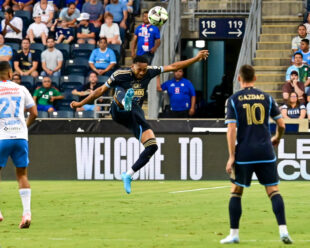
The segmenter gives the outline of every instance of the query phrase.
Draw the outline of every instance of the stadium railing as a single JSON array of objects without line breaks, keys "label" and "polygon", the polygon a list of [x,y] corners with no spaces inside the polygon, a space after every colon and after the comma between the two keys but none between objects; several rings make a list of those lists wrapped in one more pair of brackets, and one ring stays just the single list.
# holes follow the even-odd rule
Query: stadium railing
[{"label": "stadium railing", "polygon": [[252,62],[255,55],[256,50],[256,46],[258,41],[261,30],[262,20],[262,0],[253,0],[245,31],[244,36],[242,43],[236,68],[233,83],[233,88],[234,92],[238,91],[240,88],[238,81],[238,73],[242,65],[247,64],[252,65]]},{"label": "stadium railing", "polygon": [[[166,23],[162,27],[160,32],[161,40],[161,44],[154,56],[152,63],[152,65],[167,65],[175,62],[176,49],[179,42],[181,31],[181,18],[180,9],[181,5],[179,0],[170,0],[169,4],[167,9],[169,17]],[[151,92],[148,97],[148,118],[157,118],[159,109],[159,95],[156,89],[156,79],[153,79],[148,87],[148,92]],[[161,82],[168,80],[169,73],[161,74]]]}]

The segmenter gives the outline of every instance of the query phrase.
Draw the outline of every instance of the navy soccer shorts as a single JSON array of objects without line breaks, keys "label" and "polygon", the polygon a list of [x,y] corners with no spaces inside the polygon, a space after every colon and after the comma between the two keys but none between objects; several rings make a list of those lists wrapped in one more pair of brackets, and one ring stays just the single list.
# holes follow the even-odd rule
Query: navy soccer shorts
[{"label": "navy soccer shorts", "polygon": [[249,164],[234,164],[234,167],[230,177],[231,182],[239,186],[244,187],[250,187],[252,179],[252,178],[254,171],[260,183],[261,184],[265,186],[270,186],[277,185],[279,184],[279,180],[277,170],[277,166],[275,162],[271,163],[267,163]]}]

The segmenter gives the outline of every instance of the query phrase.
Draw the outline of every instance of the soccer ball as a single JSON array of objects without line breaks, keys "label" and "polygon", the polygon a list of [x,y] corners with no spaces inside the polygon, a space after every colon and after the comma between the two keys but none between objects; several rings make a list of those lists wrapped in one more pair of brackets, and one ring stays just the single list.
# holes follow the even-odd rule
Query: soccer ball
[{"label": "soccer ball", "polygon": [[168,13],[166,9],[162,7],[158,6],[156,6],[149,10],[148,15],[148,19],[150,23],[151,24],[156,26],[160,26],[164,24],[168,19]]}]

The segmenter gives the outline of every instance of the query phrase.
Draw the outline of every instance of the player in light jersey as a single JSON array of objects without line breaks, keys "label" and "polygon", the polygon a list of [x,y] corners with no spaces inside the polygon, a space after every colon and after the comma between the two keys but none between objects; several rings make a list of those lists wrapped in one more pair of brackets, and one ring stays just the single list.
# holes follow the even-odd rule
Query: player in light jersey
[{"label": "player in light jersey", "polygon": [[[28,181],[27,172],[27,167],[29,162],[28,155],[28,132],[27,128],[33,123],[37,116],[37,109],[30,93],[26,88],[11,81],[12,75],[12,70],[9,63],[5,61],[1,61],[0,64],[0,168],[5,167],[9,156],[11,157],[16,168],[16,174],[19,185],[19,191],[23,207],[23,216],[19,228],[29,228],[31,221],[31,213],[30,209],[31,193],[30,185]],[[25,108],[30,114],[26,123],[24,115]],[[4,220],[2,215],[0,212],[0,221]]]}]

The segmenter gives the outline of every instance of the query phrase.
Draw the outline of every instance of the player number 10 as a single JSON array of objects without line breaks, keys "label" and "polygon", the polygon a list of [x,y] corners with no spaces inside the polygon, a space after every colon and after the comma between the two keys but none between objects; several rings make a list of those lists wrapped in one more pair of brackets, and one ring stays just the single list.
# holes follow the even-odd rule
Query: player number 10
[{"label": "player number 10", "polygon": [[[242,105],[245,110],[246,108],[246,113],[247,121],[248,125],[253,125],[251,124],[257,125],[262,124],[264,123],[265,115],[265,110],[264,106],[260,103],[256,103],[251,106],[250,104],[244,104]],[[260,114],[260,118],[258,120],[256,117],[256,109],[259,109]]]}]

